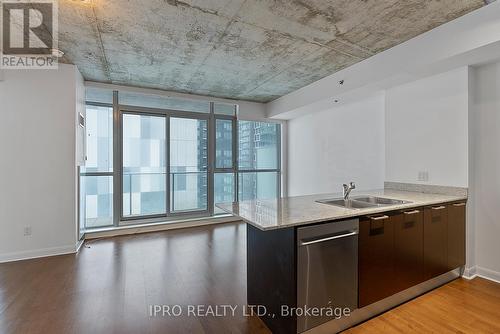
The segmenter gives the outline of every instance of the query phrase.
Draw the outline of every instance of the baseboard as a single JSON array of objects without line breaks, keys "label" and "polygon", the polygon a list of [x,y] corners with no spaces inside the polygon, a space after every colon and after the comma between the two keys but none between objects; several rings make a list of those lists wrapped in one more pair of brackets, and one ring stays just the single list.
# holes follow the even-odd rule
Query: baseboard
[{"label": "baseboard", "polygon": [[81,247],[83,246],[85,239],[83,238],[77,242],[75,249],[75,253],[78,253],[79,252]]},{"label": "baseboard", "polygon": [[471,280],[477,277],[477,268],[476,266],[472,266],[474,267],[466,268],[465,267],[464,272],[462,276],[462,277],[468,280]]},{"label": "baseboard", "polygon": [[476,270],[477,272],[476,276],[492,281],[497,282],[495,283],[500,283],[500,272],[499,272],[484,268],[478,266]]},{"label": "baseboard", "polygon": [[53,247],[41,249],[31,250],[25,251],[0,254],[0,263],[12,262],[17,261],[39,258],[44,257],[54,256],[68,254],[76,253],[77,251],[76,244],[71,246],[67,246]]}]

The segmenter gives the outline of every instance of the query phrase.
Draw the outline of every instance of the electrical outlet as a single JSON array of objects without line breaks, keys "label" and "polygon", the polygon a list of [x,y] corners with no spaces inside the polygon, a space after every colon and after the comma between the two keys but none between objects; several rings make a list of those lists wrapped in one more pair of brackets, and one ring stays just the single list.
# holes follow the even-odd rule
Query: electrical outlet
[{"label": "electrical outlet", "polygon": [[24,236],[31,236],[32,234],[32,230],[31,226],[27,226],[25,227],[24,228]]},{"label": "electrical outlet", "polygon": [[417,181],[424,182],[430,181],[429,180],[429,172],[427,171],[419,171],[418,174]]}]

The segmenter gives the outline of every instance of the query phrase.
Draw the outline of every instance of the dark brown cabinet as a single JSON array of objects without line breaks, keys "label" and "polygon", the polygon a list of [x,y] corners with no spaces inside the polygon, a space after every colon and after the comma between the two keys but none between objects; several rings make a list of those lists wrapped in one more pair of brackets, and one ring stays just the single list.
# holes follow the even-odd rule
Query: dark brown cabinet
[{"label": "dark brown cabinet", "polygon": [[359,225],[359,304],[360,308],[378,301],[430,279],[465,265],[465,246],[466,210],[465,201],[455,203],[445,204],[422,208],[416,208],[398,212],[393,212],[372,216],[361,217]]},{"label": "dark brown cabinet", "polygon": [[359,231],[359,307],[363,307],[391,295],[395,293],[393,281],[394,275],[394,224],[397,219],[396,215],[388,213],[386,214],[360,218]]},{"label": "dark brown cabinet", "polygon": [[425,280],[433,278],[447,272],[448,270],[448,207],[445,205],[435,205],[437,206],[427,207],[424,210],[424,278]]},{"label": "dark brown cabinet", "polygon": [[466,202],[459,202],[448,205],[448,270],[452,270],[465,265],[466,257],[465,250],[466,220]]},{"label": "dark brown cabinet", "polygon": [[423,281],[423,261],[424,257],[423,248],[423,220],[424,214],[422,209],[418,208],[405,211],[395,217],[394,231],[394,284],[397,292],[401,291],[418,284]]}]

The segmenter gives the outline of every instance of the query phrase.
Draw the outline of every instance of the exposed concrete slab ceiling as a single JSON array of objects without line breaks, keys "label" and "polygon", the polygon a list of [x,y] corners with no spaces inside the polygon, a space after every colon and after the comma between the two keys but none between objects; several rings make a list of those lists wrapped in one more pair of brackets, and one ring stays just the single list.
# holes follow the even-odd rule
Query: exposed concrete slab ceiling
[{"label": "exposed concrete slab ceiling", "polygon": [[383,0],[131,0],[125,2],[117,0],[91,0],[87,3],[74,0],[59,1],[59,47],[65,54],[64,61],[76,64],[86,80],[260,102],[268,102],[302,87],[485,5],[485,0],[415,0],[411,1]]}]

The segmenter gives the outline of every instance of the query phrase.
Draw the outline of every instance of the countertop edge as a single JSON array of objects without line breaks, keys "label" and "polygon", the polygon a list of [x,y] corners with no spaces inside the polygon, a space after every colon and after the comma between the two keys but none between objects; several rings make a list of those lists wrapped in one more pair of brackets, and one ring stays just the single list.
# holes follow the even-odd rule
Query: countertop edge
[{"label": "countertop edge", "polygon": [[242,217],[222,207],[218,207],[228,213],[257,228],[262,231],[268,231],[289,228],[293,228],[300,227],[317,223],[342,220],[352,218],[356,218],[367,215],[379,214],[381,213],[428,206],[447,203],[451,203],[459,201],[468,200],[468,196],[451,196],[455,198],[449,198],[445,200],[436,200],[426,201],[422,203],[409,203],[387,207],[373,208],[369,208],[369,211],[363,210],[352,209],[352,213],[312,220],[308,220],[303,222],[277,226],[271,226],[265,227]]}]

